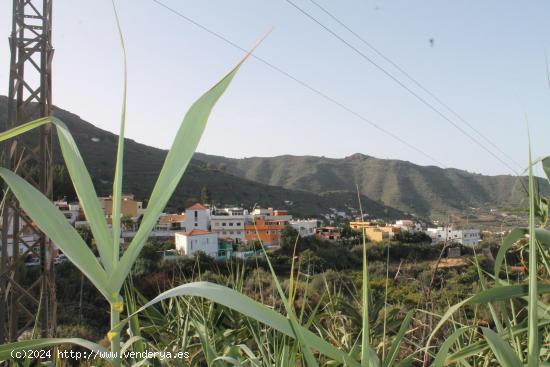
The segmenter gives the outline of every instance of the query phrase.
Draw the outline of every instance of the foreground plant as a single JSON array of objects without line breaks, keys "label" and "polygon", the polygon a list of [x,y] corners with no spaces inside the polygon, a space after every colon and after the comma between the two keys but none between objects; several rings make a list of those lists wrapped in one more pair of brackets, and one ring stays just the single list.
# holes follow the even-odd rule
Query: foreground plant
[{"label": "foreground plant", "polygon": [[[120,336],[116,328],[120,321],[120,314],[124,308],[124,301],[120,294],[121,288],[158,218],[173,193],[193,155],[203,133],[209,116],[215,104],[227,88],[248,55],[219,82],[196,101],[186,114],[166,158],[149,200],[143,219],[135,237],[121,257],[120,254],[120,239],[121,205],[126,99],[126,60],[124,55],[124,93],[113,188],[112,230],[108,227],[89,173],[86,168],[76,144],[66,125],[60,120],[54,117],[42,118],[19,126],[0,134],[0,141],[4,141],[46,124],[52,124],[56,129],[63,157],[81,205],[98,248],[100,260],[96,258],[91,250],[76,231],[49,199],[15,173],[5,168],[0,168],[0,175],[19,202],[21,207],[44,233],[51,239],[94,285],[110,304],[111,322],[111,331],[108,336],[111,341],[111,351],[114,355],[113,364],[120,365]],[[95,350],[105,352],[104,348],[86,341],[75,339],[46,339],[5,345],[0,347],[0,360],[8,358],[7,352],[14,348],[35,348],[64,343],[73,343]],[[121,43],[124,51],[124,43],[121,35]]]},{"label": "foreground plant", "polygon": [[[534,163],[530,162],[528,171],[529,185],[529,226],[525,228],[516,228],[505,238],[495,259],[494,274],[485,274],[479,270],[480,280],[483,291],[450,307],[434,329],[425,349],[426,354],[430,351],[431,346],[430,342],[445,323],[450,321],[455,326],[455,330],[440,347],[434,361],[434,366],[453,364],[464,366],[470,366],[472,362],[479,364],[513,367],[527,366],[531,367],[548,366],[550,357],[550,305],[539,296],[550,293],[550,284],[547,279],[550,274],[550,263],[548,259],[550,251],[550,231],[545,229],[548,217],[548,199],[541,196],[534,183],[533,168]],[[503,266],[507,252],[518,242],[527,243],[526,248],[529,254],[528,261],[528,275],[527,282],[521,281],[514,284],[510,280],[507,266],[503,269],[506,277],[502,279]],[[463,307],[485,305],[490,309],[495,330],[484,326],[479,330],[478,325],[463,325],[453,322],[453,315]],[[550,157],[539,160],[550,183]],[[493,278],[496,286],[487,289],[485,276]]]},{"label": "foreground plant", "polygon": [[[225,306],[250,321],[261,322],[278,335],[274,339],[261,334],[254,336],[260,344],[283,338],[280,365],[288,366],[297,365],[317,366],[320,360],[331,365],[371,367],[407,366],[413,363],[412,355],[398,362],[397,357],[413,315],[408,313],[386,353],[384,340],[381,359],[371,346],[372,333],[369,326],[372,303],[370,293],[365,240],[363,243],[363,258],[360,323],[361,333],[350,350],[341,349],[327,342],[310,330],[311,322],[302,323],[302,315],[296,315],[293,305],[295,297],[294,276],[292,272],[288,299],[279,282],[267,255],[262,247],[285,312],[281,314],[233,289],[208,282],[194,282],[181,285],[165,292],[139,307],[132,296],[122,297],[121,290],[129,275],[131,269],[163,210],[179,182],[201,138],[211,111],[232,80],[246,58],[196,101],[186,114],[167,156],[148,202],[148,206],[136,235],[122,256],[120,252],[121,194],[122,190],[125,114],[126,80],[124,84],[124,97],[113,188],[112,230],[107,224],[89,174],[74,140],[66,125],[56,117],[38,119],[0,134],[0,141],[4,141],[46,124],[55,126],[64,160],[97,246],[100,258],[96,258],[89,247],[56,207],[36,189],[13,172],[5,168],[0,168],[0,175],[25,211],[42,231],[53,241],[93,284],[109,303],[111,317],[109,337],[111,344],[110,351],[91,341],[73,338],[61,338],[29,340],[0,346],[0,361],[11,359],[12,350],[36,349],[63,344],[75,344],[99,353],[101,357],[116,366],[123,362],[121,352],[135,345],[137,350],[142,349],[137,315],[154,305],[175,297],[200,297]],[[548,213],[548,202],[539,198],[534,188],[531,164],[529,174],[530,228],[514,230],[505,241],[497,256],[494,277],[496,287],[485,288],[484,275],[480,271],[481,292],[451,307],[435,327],[427,344],[423,349],[426,354],[425,365],[430,360],[437,366],[454,363],[470,366],[469,360],[481,360],[484,365],[494,365],[493,358],[502,366],[540,366],[540,335],[548,343],[548,333],[539,335],[539,329],[547,331],[550,324],[549,307],[539,299],[539,294],[550,293],[550,284],[538,280],[539,258],[550,274],[547,250],[550,245],[550,231],[535,226],[536,213]],[[460,327],[442,344],[436,354],[431,345],[434,336],[456,311],[468,305],[489,305],[496,331],[485,327],[479,335],[476,325]],[[529,280],[527,284],[513,284],[499,277],[505,253],[518,239],[529,234]],[[206,329],[206,322],[201,323],[202,308],[194,308],[200,318],[193,318],[207,364],[238,363],[218,356]],[[514,311],[514,299],[523,300],[527,316],[526,321],[516,320],[523,310]],[[550,158],[542,160],[545,173],[550,179]],[[130,337],[122,342],[121,335],[128,324]],[[188,330],[190,319],[183,320],[182,330]],[[249,357],[249,365],[259,365],[254,357]],[[119,316],[126,309],[127,317],[122,321]],[[293,338],[293,344],[285,344],[286,338]],[[188,312],[190,308],[177,310],[181,314]]]}]

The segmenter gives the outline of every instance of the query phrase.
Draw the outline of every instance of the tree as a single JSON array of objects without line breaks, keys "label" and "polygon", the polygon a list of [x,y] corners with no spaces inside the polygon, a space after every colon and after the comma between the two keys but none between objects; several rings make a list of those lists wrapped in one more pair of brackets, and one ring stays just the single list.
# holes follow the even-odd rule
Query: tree
[{"label": "tree", "polygon": [[68,202],[76,200],[76,193],[73,186],[67,170],[64,165],[54,165],[52,170],[53,188],[53,195],[54,199],[61,199],[65,198]]},{"label": "tree", "polygon": [[211,196],[209,191],[207,187],[203,186],[201,190],[201,203],[204,204],[210,204],[211,202]]},{"label": "tree", "polygon": [[133,275],[139,278],[157,271],[160,269],[160,263],[162,259],[162,253],[158,249],[155,243],[148,241],[144,246],[135,263],[133,269]]},{"label": "tree", "polygon": [[326,264],[324,260],[314,252],[309,249],[305,249],[300,255],[300,259],[301,263],[304,268],[309,269],[313,272],[321,270]]},{"label": "tree", "polygon": [[403,243],[429,243],[433,240],[424,232],[414,232],[414,233],[406,231],[405,231],[398,233],[394,236],[394,240]]},{"label": "tree", "polygon": [[134,221],[130,215],[123,215],[121,219],[121,223],[124,229],[124,230],[128,231],[129,230],[133,230],[135,222]]},{"label": "tree", "polygon": [[357,237],[357,232],[352,229],[349,224],[350,223],[347,223],[342,227],[341,232],[341,238],[353,238]]},{"label": "tree", "polygon": [[299,235],[298,231],[290,225],[286,225],[281,232],[280,242],[280,246],[285,252],[290,253],[294,250],[294,247],[298,239]]}]

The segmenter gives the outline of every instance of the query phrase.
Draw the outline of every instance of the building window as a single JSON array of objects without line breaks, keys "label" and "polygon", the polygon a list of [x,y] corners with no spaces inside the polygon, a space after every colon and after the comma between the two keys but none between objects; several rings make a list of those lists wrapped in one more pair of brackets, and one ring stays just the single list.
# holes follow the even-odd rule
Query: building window
[{"label": "building window", "polygon": [[198,223],[195,222],[194,225],[196,228],[198,225]]},{"label": "building window", "polygon": [[240,226],[241,224],[242,223],[238,222],[237,221],[236,226]]},{"label": "building window", "polygon": [[224,222],[223,221],[222,226],[226,226],[226,223]]},{"label": "building window", "polygon": [[198,211],[194,211],[194,218],[197,219],[198,217]]},{"label": "building window", "polygon": [[233,226],[233,222],[231,222],[230,221],[229,226]]}]

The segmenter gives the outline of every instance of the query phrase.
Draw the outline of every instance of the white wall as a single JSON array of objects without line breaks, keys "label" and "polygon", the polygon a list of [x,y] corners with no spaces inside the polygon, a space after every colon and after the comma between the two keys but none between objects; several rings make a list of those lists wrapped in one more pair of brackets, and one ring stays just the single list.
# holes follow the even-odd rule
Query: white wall
[{"label": "white wall", "polygon": [[458,243],[468,246],[473,246],[479,243],[481,239],[480,236],[480,231],[476,229],[460,230],[455,230],[451,227],[440,227],[436,228],[429,228],[426,233],[431,237],[433,243],[451,242]]},{"label": "white wall", "polygon": [[176,250],[181,253],[188,256],[193,256],[196,252],[201,251],[211,256],[216,257],[218,253],[218,239],[216,234],[212,233],[202,235],[198,235],[188,236],[183,233],[175,233],[175,240]]},{"label": "white wall", "polygon": [[209,217],[210,217],[208,209],[200,209],[196,210],[192,209],[186,209],[185,230],[190,231],[194,229],[209,230]]},{"label": "white wall", "polygon": [[301,237],[306,237],[315,235],[315,231],[317,227],[317,220],[296,220],[294,221],[290,221],[289,224],[295,229],[296,229]]}]

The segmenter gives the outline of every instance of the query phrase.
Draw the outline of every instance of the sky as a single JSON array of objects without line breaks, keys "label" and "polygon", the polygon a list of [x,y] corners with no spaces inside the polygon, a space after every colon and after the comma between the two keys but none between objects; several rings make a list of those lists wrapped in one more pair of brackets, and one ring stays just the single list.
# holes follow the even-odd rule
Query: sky
[{"label": "sky", "polygon": [[[550,29],[547,22],[550,6],[548,1],[409,1],[315,0],[418,81],[484,136],[479,136],[425,92],[308,0],[292,0],[444,115],[435,112],[376,67],[284,0],[259,1],[255,0],[158,0],[170,7],[246,49],[250,49],[271,29],[273,30],[254,53],[341,104],[331,102],[255,59],[248,60],[214,110],[198,150],[205,153],[234,157],[271,156],[287,154],[344,157],[357,152],[376,157],[407,160],[417,164],[453,167],[484,174],[512,174],[512,170],[485,150],[490,150],[516,170],[526,168],[528,159],[528,122],[534,157],[550,155],[550,92],[546,63],[550,42]],[[128,63],[127,137],[151,146],[168,148],[187,109],[200,95],[214,84],[243,57],[243,52],[190,23],[151,0],[116,0],[127,49]],[[121,106],[123,70],[122,57],[111,1],[54,0],[53,31],[53,102],[107,131],[118,133]],[[0,94],[7,95],[9,62],[8,36],[11,30],[11,1],[1,1],[0,9]],[[354,115],[360,115],[393,135],[388,135]],[[470,133],[485,149],[458,130]],[[424,151],[428,158],[413,148]]]}]

